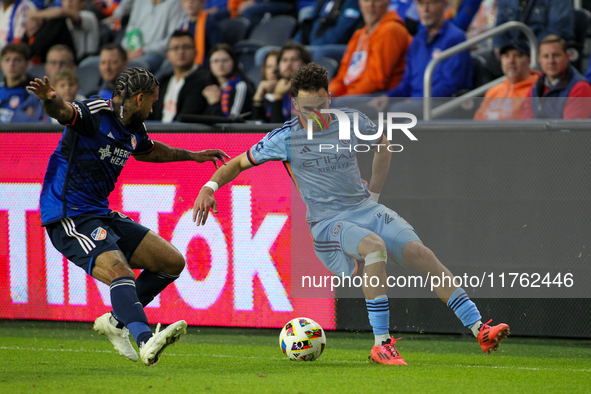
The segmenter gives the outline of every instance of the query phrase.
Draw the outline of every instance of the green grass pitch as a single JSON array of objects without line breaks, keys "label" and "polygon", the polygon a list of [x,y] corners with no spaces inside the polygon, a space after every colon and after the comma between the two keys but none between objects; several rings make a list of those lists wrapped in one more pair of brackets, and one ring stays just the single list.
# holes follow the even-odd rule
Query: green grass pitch
[{"label": "green grass pitch", "polygon": [[591,340],[565,340],[508,337],[497,352],[488,356],[481,352],[474,338],[456,336],[404,335],[396,345],[409,366],[385,366],[366,361],[373,341],[371,333],[327,332],[327,347],[321,358],[314,362],[291,362],[284,357],[278,345],[279,329],[211,328],[191,327],[179,343],[166,349],[159,363],[152,367],[128,361],[114,351],[108,340],[91,330],[91,323],[36,322],[32,321],[0,321],[0,393],[122,393],[298,393],[313,394],[336,393],[490,393],[537,392],[588,393],[591,389]]}]

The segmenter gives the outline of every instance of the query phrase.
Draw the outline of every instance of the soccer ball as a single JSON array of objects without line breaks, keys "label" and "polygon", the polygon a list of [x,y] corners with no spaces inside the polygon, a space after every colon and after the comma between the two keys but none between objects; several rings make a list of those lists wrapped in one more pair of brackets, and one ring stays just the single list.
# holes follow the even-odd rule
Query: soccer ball
[{"label": "soccer ball", "polygon": [[288,322],[283,328],[279,337],[279,343],[283,352],[290,360],[305,361],[312,361],[318,359],[324,350],[326,343],[326,336],[321,326],[313,320],[305,317],[298,317]]}]

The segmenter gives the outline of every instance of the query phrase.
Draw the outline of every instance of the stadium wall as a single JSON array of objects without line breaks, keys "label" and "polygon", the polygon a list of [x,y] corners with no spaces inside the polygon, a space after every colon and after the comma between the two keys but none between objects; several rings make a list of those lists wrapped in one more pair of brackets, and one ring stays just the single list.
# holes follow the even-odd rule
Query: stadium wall
[{"label": "stadium wall", "polygon": [[[393,135],[393,142],[405,147],[402,152],[394,154],[388,179],[380,201],[398,212],[414,226],[424,243],[455,271],[475,266],[492,273],[575,272],[574,282],[580,285],[590,279],[590,147],[589,121],[574,122],[434,122],[419,124],[413,130],[419,141],[409,141],[402,133]],[[312,317],[327,329],[370,330],[363,299],[347,297],[306,299],[292,297],[290,272],[291,230],[290,182],[281,163],[270,163],[242,174],[232,185],[216,192],[221,213],[203,233],[198,233],[188,216],[197,192],[213,173],[213,166],[188,163],[152,164],[131,162],[127,164],[111,200],[112,207],[155,230],[178,247],[190,263],[182,279],[165,291],[154,307],[148,309],[149,317],[167,323],[183,317],[191,324],[221,326],[250,326],[279,327],[296,315]],[[108,292],[59,256],[51,247],[39,225],[38,196],[48,158],[58,142],[62,128],[58,126],[9,125],[0,129],[0,318],[72,320],[90,321],[109,308]],[[511,324],[513,334],[566,337],[591,337],[589,322],[591,303],[586,291],[576,298],[561,298],[542,289],[525,289],[517,295],[499,287],[499,292],[481,299],[473,292],[484,318]],[[229,125],[221,127],[148,124],[152,138],[189,149],[222,148],[233,157],[245,151],[272,128],[268,125]],[[438,299],[394,297],[391,301],[391,325],[402,332],[467,333],[451,312]],[[371,156],[361,154],[360,165],[361,174],[368,180]],[[252,237],[235,238],[243,225],[250,229]]]},{"label": "stadium wall", "polygon": [[[404,145],[404,151],[394,155],[385,187],[381,194],[380,202],[392,208],[413,225],[422,240],[455,275],[477,267],[488,276],[494,273],[495,288],[488,291],[485,298],[477,299],[481,289],[465,288],[479,307],[484,319],[509,323],[513,335],[591,338],[589,286],[591,253],[591,154],[591,123],[587,121],[557,122],[435,122],[421,124],[413,130],[419,141],[410,141],[397,137],[393,141]],[[469,333],[439,299],[415,298],[397,298],[391,300],[391,327],[404,332]],[[511,286],[507,280],[502,288],[498,276],[511,273],[544,275],[549,272],[553,275],[571,272],[578,291],[565,299],[557,284],[533,288],[531,281],[520,282],[520,278]],[[337,304],[337,328],[369,330],[367,319],[354,319],[366,314],[363,300],[339,298]],[[366,155],[359,161],[362,174],[367,179],[371,157]],[[389,269],[400,274],[405,270]]]}]

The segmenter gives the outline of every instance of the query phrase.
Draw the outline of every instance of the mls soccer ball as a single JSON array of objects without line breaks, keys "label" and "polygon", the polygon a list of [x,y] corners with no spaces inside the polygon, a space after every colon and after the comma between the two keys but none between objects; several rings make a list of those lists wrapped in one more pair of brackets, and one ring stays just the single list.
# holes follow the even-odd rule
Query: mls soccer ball
[{"label": "mls soccer ball", "polygon": [[326,343],[326,336],[321,326],[311,319],[303,317],[299,317],[288,322],[283,328],[279,337],[279,343],[283,352],[290,360],[305,361],[312,361],[318,359],[324,350]]}]

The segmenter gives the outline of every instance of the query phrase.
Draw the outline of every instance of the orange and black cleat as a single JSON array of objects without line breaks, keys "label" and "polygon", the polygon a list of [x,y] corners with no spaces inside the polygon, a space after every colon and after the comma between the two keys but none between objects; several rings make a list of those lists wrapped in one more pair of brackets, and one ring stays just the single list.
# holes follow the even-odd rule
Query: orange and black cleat
[{"label": "orange and black cleat", "polygon": [[384,342],[379,346],[373,346],[371,353],[370,360],[381,364],[394,365],[407,365],[406,361],[401,357],[397,350],[395,346],[395,342],[402,338],[395,339],[392,337]]},{"label": "orange and black cleat", "polygon": [[480,327],[478,336],[478,340],[483,352],[489,354],[493,351],[496,351],[501,341],[505,339],[510,334],[508,325],[503,323],[497,325],[492,327],[488,325],[493,320],[491,319]]}]

